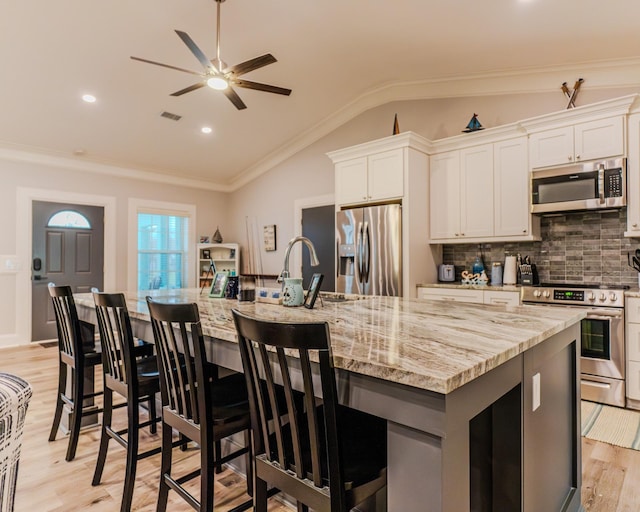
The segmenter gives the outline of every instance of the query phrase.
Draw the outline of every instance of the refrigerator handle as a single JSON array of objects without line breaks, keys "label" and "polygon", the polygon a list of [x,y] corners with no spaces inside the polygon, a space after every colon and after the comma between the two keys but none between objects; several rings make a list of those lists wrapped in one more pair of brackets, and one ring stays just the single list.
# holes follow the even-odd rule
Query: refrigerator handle
[{"label": "refrigerator handle", "polygon": [[362,222],[359,222],[356,237],[356,262],[355,269],[357,273],[356,278],[357,282],[362,282],[362,279],[364,270],[362,264],[363,259],[362,248],[363,243],[362,236],[363,238]]},{"label": "refrigerator handle", "polygon": [[363,258],[363,265],[364,271],[363,282],[368,283],[369,279],[370,269],[371,256],[370,245],[370,233],[369,226],[368,222],[365,221],[363,231],[363,252],[365,255]]}]

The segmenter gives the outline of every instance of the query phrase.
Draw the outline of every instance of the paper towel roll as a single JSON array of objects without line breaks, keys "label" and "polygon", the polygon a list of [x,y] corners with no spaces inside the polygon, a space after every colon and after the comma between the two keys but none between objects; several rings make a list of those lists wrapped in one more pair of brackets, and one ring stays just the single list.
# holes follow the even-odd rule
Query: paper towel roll
[{"label": "paper towel roll", "polygon": [[508,285],[512,285],[516,284],[517,280],[516,263],[516,256],[508,256],[505,258],[505,262],[503,276],[503,284]]}]

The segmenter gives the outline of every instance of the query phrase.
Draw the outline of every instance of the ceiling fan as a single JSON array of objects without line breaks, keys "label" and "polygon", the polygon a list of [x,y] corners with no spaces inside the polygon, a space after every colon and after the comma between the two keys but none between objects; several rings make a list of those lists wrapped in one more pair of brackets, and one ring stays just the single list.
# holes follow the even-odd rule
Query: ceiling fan
[{"label": "ceiling fan", "polygon": [[246,105],[231,86],[233,85],[244,88],[290,96],[291,89],[240,79],[239,77],[249,72],[273,63],[277,61],[273,55],[266,54],[229,67],[220,59],[220,4],[226,0],[214,0],[217,4],[216,59],[209,60],[187,33],[178,30],[174,30],[205,69],[203,72],[197,72],[166,64],[132,56],[131,59],[188,73],[201,77],[201,81],[171,94],[171,96],[179,96],[198,89],[207,85],[212,88],[223,92],[226,96],[239,110],[245,109]]}]

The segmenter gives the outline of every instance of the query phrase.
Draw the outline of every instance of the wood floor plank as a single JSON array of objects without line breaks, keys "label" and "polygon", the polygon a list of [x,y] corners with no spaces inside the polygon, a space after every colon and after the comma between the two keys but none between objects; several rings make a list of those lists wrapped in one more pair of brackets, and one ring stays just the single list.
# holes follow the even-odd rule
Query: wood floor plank
[{"label": "wood floor plank", "polygon": [[[76,459],[70,463],[64,460],[67,443],[66,437],[60,435],[54,443],[47,441],[54,409],[57,380],[57,349],[33,344],[0,350],[0,372],[14,373],[29,381],[34,391],[27,414],[17,489],[15,512],[69,512],[89,510],[93,512],[112,512],[119,509],[124,475],[125,451],[111,442],[101,485],[95,487],[91,486],[99,439],[99,430],[95,428],[84,431],[80,437]],[[582,501],[586,512],[637,512],[640,508],[640,452],[625,449],[583,438],[583,476]],[[132,511],[155,512],[160,455],[139,462]],[[225,511],[247,499],[244,479],[228,468],[215,478],[216,510]],[[187,468],[196,467],[198,452],[194,447],[184,453],[176,452],[181,465]],[[193,510],[171,492],[168,510],[177,512]],[[152,436],[145,430],[140,440],[143,447],[154,446],[159,443],[160,435]],[[291,512],[290,508],[271,498],[269,512]],[[125,417],[121,414],[117,419],[124,426]]]}]

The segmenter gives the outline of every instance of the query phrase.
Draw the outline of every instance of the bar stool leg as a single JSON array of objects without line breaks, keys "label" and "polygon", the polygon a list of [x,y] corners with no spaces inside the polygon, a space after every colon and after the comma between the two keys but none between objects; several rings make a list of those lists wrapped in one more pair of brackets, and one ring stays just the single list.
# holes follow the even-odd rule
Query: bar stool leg
[{"label": "bar stool leg", "polygon": [[163,422],[162,427],[162,438],[161,461],[161,475],[159,487],[158,499],[156,511],[159,512],[165,512],[167,507],[168,495],[170,489],[164,478],[165,473],[169,473],[171,469],[172,459],[172,428]]},{"label": "bar stool leg", "polygon": [[52,427],[50,432],[49,441],[54,441],[56,437],[60,424],[64,403],[61,397],[65,390],[67,379],[67,365],[60,362],[56,407]]},{"label": "bar stool leg", "polygon": [[131,508],[131,504],[134,490],[135,478],[137,466],[137,459],[139,439],[139,431],[138,427],[139,421],[139,404],[137,399],[129,398],[127,407],[128,411],[128,428],[127,451],[125,478],[121,508],[121,512],[129,512]]},{"label": "bar stool leg", "polygon": [[104,407],[102,424],[100,445],[92,485],[96,486],[100,483],[106,459],[109,441],[111,436],[107,432],[107,428],[111,428],[113,403],[113,393],[111,389],[104,385]]},{"label": "bar stool leg", "polygon": [[68,447],[65,459],[67,461],[72,461],[75,457],[80,431],[82,416],[84,389],[84,372],[77,368],[72,370],[73,408],[70,420],[70,434]]}]

